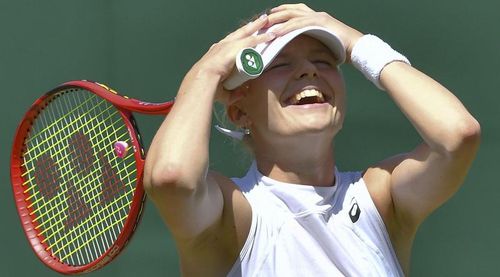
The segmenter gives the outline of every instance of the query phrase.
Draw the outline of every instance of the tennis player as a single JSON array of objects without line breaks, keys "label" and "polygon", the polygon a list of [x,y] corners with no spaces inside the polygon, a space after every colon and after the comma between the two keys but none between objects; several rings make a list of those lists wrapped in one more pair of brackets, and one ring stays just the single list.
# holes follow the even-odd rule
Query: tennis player
[{"label": "tennis player", "polygon": [[[211,47],[186,75],[180,87],[174,107],[157,132],[147,157],[144,185],[176,241],[183,276],[403,276],[409,273],[411,248],[418,227],[428,215],[451,197],[461,185],[475,156],[480,140],[480,126],[456,97],[447,89],[412,66],[407,58],[375,35],[365,35],[323,12],[317,12],[302,4],[280,5],[267,14],[238,29]],[[386,92],[408,119],[421,137],[422,143],[413,149],[386,159],[358,172],[342,172],[337,169],[333,141],[341,129],[346,109],[346,91],[339,65],[343,62],[354,66],[380,89]],[[219,129],[249,145],[255,160],[244,177],[231,179],[209,169],[209,144],[213,103],[218,100],[226,105],[228,118],[240,129]],[[235,70],[235,56],[244,66],[264,69],[261,75]],[[239,56],[241,49],[252,47],[256,50]]]}]

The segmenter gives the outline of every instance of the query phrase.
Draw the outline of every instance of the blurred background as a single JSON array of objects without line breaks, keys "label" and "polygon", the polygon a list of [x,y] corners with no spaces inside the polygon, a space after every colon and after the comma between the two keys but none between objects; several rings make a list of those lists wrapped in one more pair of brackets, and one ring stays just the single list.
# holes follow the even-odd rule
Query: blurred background
[{"label": "blurred background", "polygon": [[[62,82],[75,79],[89,79],[105,83],[123,94],[153,102],[167,101],[173,98],[184,75],[208,48],[251,16],[281,3],[277,1],[225,1],[109,0],[0,0],[0,80],[2,100],[1,115],[0,217],[3,221],[1,230],[0,276],[59,276],[39,262],[25,238],[15,208],[9,178],[10,151],[15,130],[25,111],[38,96]],[[483,141],[477,158],[464,185],[452,199],[437,211],[421,226],[413,250],[411,276],[493,276],[498,274],[500,253],[499,188],[495,170],[499,170],[500,142],[500,56],[499,15],[500,2],[492,0],[474,1],[457,0],[383,1],[337,0],[303,1],[314,9],[326,11],[363,32],[377,34],[407,56],[415,66],[439,81],[453,91],[482,124]],[[338,167],[342,170],[358,170],[393,154],[409,150],[419,142],[417,134],[391,101],[348,65],[343,68],[348,87],[349,110],[343,130],[336,141]],[[142,223],[130,244],[116,260],[104,268],[86,276],[179,276],[177,255],[170,235],[152,204],[148,201]],[[239,160],[240,148],[214,131],[211,147],[211,167],[231,176],[239,176],[246,171],[250,158]],[[161,121],[161,117],[137,116],[147,147]]]}]

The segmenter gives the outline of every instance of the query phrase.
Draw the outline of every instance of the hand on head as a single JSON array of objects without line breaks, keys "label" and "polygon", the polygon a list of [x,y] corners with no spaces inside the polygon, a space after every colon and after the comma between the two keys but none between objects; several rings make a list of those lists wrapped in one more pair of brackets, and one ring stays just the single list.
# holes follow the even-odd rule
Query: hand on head
[{"label": "hand on head", "polygon": [[[204,56],[193,67],[204,72],[204,74],[210,74],[222,81],[227,78],[234,68],[236,54],[242,49],[255,46],[258,44],[272,40],[275,36],[271,33],[266,33],[258,35],[253,35],[259,30],[266,26],[268,23],[268,17],[264,15],[251,22],[246,25],[239,28],[225,37],[217,43],[213,44]],[[233,102],[241,95],[239,94],[231,95],[220,86],[217,91],[215,99],[216,100],[226,104]]]},{"label": "hand on head", "polygon": [[337,35],[342,41],[346,49],[346,62],[350,62],[350,54],[355,43],[363,34],[357,30],[347,25],[333,17],[329,14],[325,12],[318,12],[313,10],[304,4],[284,4],[270,10],[267,27],[271,26],[278,23],[285,23],[274,31],[277,36],[281,36],[291,31],[308,26],[319,26],[328,29]]}]

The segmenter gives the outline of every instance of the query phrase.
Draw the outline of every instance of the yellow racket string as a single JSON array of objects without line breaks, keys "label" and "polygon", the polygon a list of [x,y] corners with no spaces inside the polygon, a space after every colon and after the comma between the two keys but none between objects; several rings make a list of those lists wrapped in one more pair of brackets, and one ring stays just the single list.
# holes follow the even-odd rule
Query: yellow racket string
[{"label": "yellow racket string", "polygon": [[[114,154],[111,146],[114,142],[124,139],[128,135],[128,131],[121,122],[122,118],[116,111],[112,112],[113,106],[100,98],[81,90],[84,100],[75,95],[73,102],[79,103],[76,107],[70,100],[60,105],[63,109],[54,111],[52,116],[44,110],[46,117],[42,120],[38,119],[41,131],[35,133],[28,140],[32,145],[24,155],[25,159],[24,164],[26,170],[23,175],[30,177],[24,182],[27,187],[24,193],[32,192],[27,199],[32,200],[29,207],[33,209],[30,214],[37,216],[32,220],[38,224],[35,229],[40,229],[39,236],[44,236],[44,240],[53,255],[63,255],[62,261],[72,264],[82,264],[93,260],[104,253],[117,237],[127,215],[132,199],[136,180],[133,154],[119,160]],[[89,172],[79,176],[73,170],[71,157],[78,149],[69,149],[68,138],[80,132],[89,140],[95,153],[100,153],[84,168],[89,168]],[[37,159],[47,154],[50,155],[50,161],[62,174],[56,176],[58,181],[51,187],[52,191],[42,195],[33,173],[36,169]],[[104,188],[100,181],[101,178],[119,178],[120,181]],[[103,175],[98,165],[104,161],[109,167],[108,175]],[[69,188],[76,190],[73,194],[67,195]],[[72,214],[74,208],[83,209]],[[51,198],[44,201],[48,193]],[[79,197],[77,202],[71,198]],[[58,98],[69,98],[64,95]],[[51,118],[57,118],[53,123]]]},{"label": "yellow racket string", "polygon": [[[40,229],[38,228],[44,227],[44,225],[55,217],[60,215],[65,210],[56,210],[60,206],[64,204],[64,199],[58,199],[59,202],[44,212],[44,213],[40,214],[35,218],[31,221],[35,222],[39,221],[43,216],[55,210],[60,212],[47,219],[46,218],[45,222],[40,224],[35,227],[35,229]],[[94,193],[102,187],[98,185],[92,188],[80,196],[86,197],[89,194]],[[93,182],[98,180],[100,176],[94,176],[95,179],[89,180],[88,184],[78,189],[81,192],[83,192],[85,188],[94,184]],[[68,189],[68,187],[62,191],[56,196],[52,199],[46,203],[44,203],[44,206],[49,206],[50,202],[54,201],[55,197],[64,196]],[[100,196],[99,194],[95,194],[93,197],[88,199],[90,201],[94,200]],[[130,164],[125,168],[117,172],[118,174],[134,165]],[[44,228],[46,229],[40,232],[41,235],[52,227],[50,226]],[[124,176],[129,178],[129,175],[136,172],[135,168],[127,175]],[[78,184],[84,180],[85,179],[79,179]],[[37,213],[35,212],[31,212],[30,215]],[[97,168],[94,172],[98,172]],[[40,207],[37,211],[41,209]],[[77,183],[74,184],[77,186]]]},{"label": "yellow racket string", "polygon": [[[31,158],[32,160],[36,159],[53,148],[54,148],[59,145],[59,143],[64,143],[66,138],[67,139],[70,137],[75,133],[87,125],[83,125],[78,129],[74,130],[74,132],[68,134],[64,137],[60,139],[58,143],[54,144],[52,144],[49,148],[45,149],[36,156]],[[36,147],[32,148],[25,153],[25,155],[27,155],[31,152],[37,147],[42,145],[46,142],[48,142],[51,138],[55,137],[55,136],[71,126],[72,125],[68,126],[65,126],[65,128],[61,129],[53,134],[48,138],[44,141],[38,142]],[[111,106],[104,110],[99,114],[95,116],[97,116],[101,115],[103,113],[112,108]],[[30,160],[23,162],[22,166],[25,166],[27,162],[32,161]],[[87,113],[81,116],[82,117],[86,115],[90,114],[90,112],[87,112]],[[24,177],[28,172],[27,172],[22,175]],[[75,121],[72,122],[76,122],[76,119]]]},{"label": "yellow racket string", "polygon": [[[29,215],[33,215],[46,206],[52,207],[48,209],[43,213],[39,214],[33,221],[34,222],[40,220],[42,217],[56,209],[65,203],[59,198],[63,196],[68,190],[70,186],[64,186],[67,187],[60,192],[50,200],[45,202],[40,206],[32,211]],[[94,176],[94,179],[90,180],[80,179],[73,185],[80,188],[77,190],[83,192],[86,187],[93,185],[93,182],[98,180],[100,176]],[[60,210],[58,214],[56,214],[50,218],[46,219],[45,223],[40,224],[34,229],[38,229],[44,226],[46,222],[50,221],[53,218],[60,215],[61,212],[65,212]],[[41,197],[31,203],[28,207],[30,208],[39,202],[45,199]],[[86,192],[83,196],[85,196],[91,193],[100,188],[100,186],[94,186],[94,188]],[[41,192],[39,190],[26,199],[29,199],[36,196]],[[92,175],[100,170],[98,167],[91,172],[87,175]],[[62,178],[66,175],[71,173],[71,171],[66,171],[63,175],[59,176]],[[86,181],[88,185],[81,186],[77,186],[81,183]],[[123,133],[118,139],[124,137],[128,133]],[[93,164],[94,165],[100,162],[96,159]],[[58,204],[51,206],[53,202],[58,202]],[[127,159],[133,158],[133,156],[128,156]],[[61,186],[65,185],[67,182],[61,184]],[[88,200],[92,200],[98,196],[97,194],[94,198]],[[132,166],[134,164],[129,164],[128,167]],[[27,192],[31,187],[24,191]],[[69,160],[66,165],[70,163]],[[48,230],[47,229],[41,233],[40,234]],[[124,170],[120,170],[119,173]],[[66,167],[64,165],[62,168]],[[72,179],[67,180],[71,181]]]},{"label": "yellow racket string", "polygon": [[[88,123],[87,125],[83,125],[79,128],[68,134],[57,142],[42,152],[40,152],[37,156],[33,157],[29,160],[26,160],[23,165],[28,164],[26,163],[31,162],[37,158],[38,158],[43,154],[54,148],[60,144],[64,143],[68,138],[80,131],[85,127],[88,127]],[[66,151],[69,146],[70,145],[66,143],[66,145],[61,147],[57,152],[53,153],[53,155],[58,156],[58,154],[62,153],[62,152]],[[100,121],[102,122],[98,123],[92,127],[89,131],[93,131],[102,125],[105,125],[105,121]],[[23,186],[24,186],[31,182],[33,178],[34,177],[31,178],[26,180],[23,184]],[[103,119],[104,120],[110,119],[113,116],[117,115],[117,113],[113,113],[115,114],[110,114],[108,117]],[[115,124],[121,121],[121,118],[119,118],[110,124]],[[28,174],[34,170],[35,169],[33,169],[26,171],[23,175],[24,177],[27,173]],[[101,131],[105,131],[108,129],[101,129]],[[109,126],[106,128],[110,128],[113,126]],[[59,165],[59,160],[56,160],[58,163]],[[124,126],[121,127],[124,128]],[[65,158],[65,156],[62,157]],[[70,163],[70,161],[67,162]]]},{"label": "yellow racket string", "polygon": [[[66,246],[73,241],[81,237],[93,227],[94,227],[101,223],[114,214],[124,208],[129,206],[131,202],[132,201],[129,201],[119,208],[114,210],[115,211],[109,214],[104,218],[101,218],[101,220],[93,223],[95,224],[89,228],[85,229],[87,230],[83,232],[81,232],[75,237],[67,244],[62,246],[59,250],[58,250],[52,253],[55,255],[60,251]],[[54,241],[52,246],[47,247],[46,250],[48,250],[52,249],[54,244],[55,245],[75,232],[75,230],[72,230],[62,237],[55,241]],[[107,209],[113,205],[117,203],[127,196],[128,195],[124,194],[111,203],[108,204],[103,210]],[[97,213],[96,213],[90,217],[85,221],[80,224],[82,225],[86,223],[87,223],[99,215],[101,214]],[[49,238],[47,238],[42,242],[44,242]]]},{"label": "yellow racket string", "polygon": [[[88,240],[79,247],[74,250],[62,258],[61,258],[63,261],[67,259],[69,256],[83,248],[84,246],[88,245],[91,241],[104,233],[119,223],[121,222],[119,221],[117,221],[113,224],[108,226],[108,227],[97,234],[89,240]],[[128,215],[125,215],[121,220],[125,219]]]},{"label": "yellow racket string", "polygon": [[[76,232],[76,229],[73,229],[67,233],[62,237],[52,243],[54,245],[55,245],[62,240]],[[107,209],[111,206],[122,200],[124,200],[122,199],[128,195],[124,194],[111,203],[110,203],[104,208],[101,210],[105,210]],[[45,243],[48,240],[52,238],[56,233],[65,227],[63,226],[58,229],[54,231],[52,235],[45,237],[45,239],[41,242]],[[91,216],[87,219],[84,221],[79,224],[83,225],[90,222],[91,220],[101,214],[97,213],[96,213],[95,214]],[[47,250],[51,249],[54,246],[48,246]],[[91,208],[95,208],[98,204],[97,203]],[[130,201],[126,203],[130,205]],[[95,222],[94,226],[98,224],[96,223]],[[40,235],[44,235],[41,232]]]},{"label": "yellow racket string", "polygon": [[[31,142],[35,139],[34,138],[39,136],[46,132],[51,134],[50,136],[43,141],[36,141],[36,145],[28,150],[25,154],[26,155],[27,155],[36,150],[43,145],[43,143],[50,141],[53,137],[57,136],[60,133],[64,131],[64,129],[59,129],[59,131],[50,131],[49,129],[52,127],[59,127],[57,126],[52,126],[55,124],[54,123],[44,129],[37,132],[33,137],[29,138],[26,142],[26,144]],[[93,107],[85,113],[81,114],[78,118],[76,118],[71,122],[76,122],[92,112],[93,110],[97,109],[101,106],[99,105],[108,104],[104,101],[100,101],[102,102],[98,105]],[[69,113],[64,116],[60,118],[60,120],[65,119],[67,119],[71,114],[70,115]],[[101,114],[107,111],[108,110],[113,108],[114,107],[109,105],[107,109],[102,111]],[[70,126],[65,126],[68,127],[72,127]]]},{"label": "yellow racket string", "polygon": [[[50,128],[53,127],[62,121],[66,119],[65,117],[61,117],[55,121],[40,132],[39,132],[28,139],[27,139],[25,143],[27,144],[28,143],[32,140],[39,136],[45,131]],[[66,116],[68,116],[76,111],[84,105],[86,105],[89,101],[94,100],[98,97],[92,94],[93,97],[89,97],[88,99],[83,102],[82,102],[77,106],[68,112]]]},{"label": "yellow racket string", "polygon": [[[35,186],[37,185],[30,182],[33,181],[34,177],[31,178],[27,180],[29,181],[24,182],[23,185],[32,184],[25,191],[24,189],[24,193],[26,193]],[[70,165],[71,161],[68,160],[65,164],[61,164],[57,163],[60,160],[55,160],[56,164],[61,166],[61,168],[66,168]],[[39,191],[38,191],[26,198],[26,200],[31,200],[31,199],[39,194]],[[73,173],[69,170],[68,170],[59,177],[63,179],[67,175]],[[39,199],[32,202],[28,207],[30,208],[39,201],[43,200],[43,198],[39,198]],[[118,137],[117,140],[121,139],[127,135],[127,133],[124,133]],[[96,165],[98,162],[97,158],[92,164],[92,165]],[[48,204],[55,200],[54,198],[46,202]],[[91,174],[92,173],[96,173],[98,169],[97,167]],[[82,180],[77,181],[82,183]],[[56,152],[60,154],[61,151]],[[33,212],[29,214],[33,214]],[[66,149],[67,147],[63,148]]]},{"label": "yellow racket string", "polygon": [[[92,230],[92,228],[86,228],[85,231],[78,233],[78,235],[73,238],[64,245],[62,245],[59,249],[52,252],[53,255],[57,255],[58,253],[66,248],[66,246],[71,245],[73,242],[82,237],[86,234]],[[103,223],[107,219],[112,216],[124,209],[128,207],[131,203],[129,202],[119,208],[114,210],[113,212],[108,214],[103,218],[95,223],[94,226],[96,226],[101,223]],[[122,220],[127,218],[128,214],[126,214],[123,218],[119,218],[121,219],[116,221],[112,224],[120,223]],[[49,251],[52,247],[51,248],[50,246],[45,249]],[[63,238],[60,238],[58,242],[62,241]],[[94,238],[88,239],[91,240],[96,237],[92,237]],[[104,229],[107,230],[108,228]]]},{"label": "yellow racket string", "polygon": [[[43,235],[46,231],[51,230],[51,228],[57,224],[62,222],[64,220],[62,219],[60,220],[55,222],[51,222],[54,224],[47,226],[44,224],[49,222],[54,218],[61,215],[65,210],[57,210],[60,212],[47,219],[46,218],[45,222],[35,227],[35,229],[39,229],[40,228],[45,226],[45,227],[43,231],[40,231],[39,235]],[[100,189],[100,186],[93,186],[95,187],[80,196],[84,197],[95,192]],[[99,194],[95,194],[94,196],[88,199],[88,202],[90,202],[101,196]],[[136,173],[136,169],[134,167],[134,170],[129,172],[128,174],[123,177],[130,177],[131,174]],[[60,201],[59,203],[55,205],[52,209],[53,210],[60,206],[64,203],[64,201]],[[98,201],[97,203],[93,204],[92,209],[101,204]],[[106,207],[96,212],[98,213],[106,209],[108,207]],[[126,184],[130,186],[130,183]],[[36,222],[36,219],[32,220]],[[119,172],[126,170],[124,169]],[[133,165],[129,165],[128,167],[129,167]],[[133,187],[130,189],[134,189]],[[50,237],[46,237],[46,239],[48,238]],[[135,178],[134,180],[131,181],[135,181]]]},{"label": "yellow racket string", "polygon": [[[85,231],[81,232],[75,237],[57,250],[52,252],[53,255],[57,255],[61,251],[78,239],[85,235],[86,233],[90,232],[92,228],[94,228],[118,212],[122,210],[130,205],[131,201],[128,201],[122,206],[115,210],[99,221],[95,222],[93,226],[87,228]],[[107,228],[103,230],[93,237],[88,240],[88,242],[82,245],[74,250],[66,256],[60,259],[64,260],[79,249],[83,247],[112,227],[127,218],[128,214],[113,223]],[[113,205],[117,203],[127,196],[127,193],[118,198],[114,201],[110,203],[99,211],[95,212],[95,214],[79,224],[83,225],[90,221],[102,213],[99,212],[106,210]],[[64,239],[68,238],[72,233],[76,232],[76,228],[66,234],[62,237],[52,243],[52,246],[47,247],[46,250],[52,249],[54,245],[56,245]],[[126,177],[130,176],[131,174],[135,173],[136,170],[130,172]],[[96,203],[90,208],[94,208],[100,204]],[[56,230],[54,234],[58,231],[65,227],[61,227],[60,229]],[[126,185],[130,185],[134,180],[133,180]],[[44,242],[49,238],[47,237],[43,242]],[[94,198],[95,198],[99,195],[95,195]],[[60,219],[59,223],[63,222]]]},{"label": "yellow racket string", "polygon": [[[72,161],[69,161],[64,164],[59,163],[59,160],[55,160],[58,167],[63,169],[68,167]],[[101,122],[93,126],[89,131],[92,131],[97,128],[101,125],[104,125],[104,121],[99,121]],[[45,205],[49,205],[54,201],[58,200],[57,196],[44,203]],[[57,156],[70,145],[66,145],[66,146],[62,148],[57,152],[53,154]],[[43,198],[39,198],[38,200],[32,202],[28,207],[30,208],[38,202],[43,200]],[[73,173],[68,169],[64,174],[59,177],[62,179],[67,175]],[[36,196],[41,192],[38,191],[25,199],[29,200]],[[32,181],[35,177],[32,177],[22,184],[26,185]],[[70,135],[75,133],[85,127],[83,124],[82,126],[74,131]],[[32,186],[27,188],[24,192],[28,192],[31,188],[37,184],[32,184]],[[118,139],[118,140],[122,138],[129,133],[123,133]],[[109,126],[104,129],[101,129],[101,131],[106,131],[113,126]],[[117,113],[114,113],[103,120],[110,119],[112,115],[117,115]],[[114,124],[122,120],[119,118],[111,124]],[[97,168],[89,174],[95,173],[100,169]],[[31,215],[37,212],[39,210],[34,210],[29,214]],[[93,165],[97,164],[99,161],[96,159],[93,163]],[[84,181],[84,179],[81,179],[77,182],[79,183]],[[116,131],[123,129],[125,128],[122,126]],[[103,140],[97,142],[99,145]],[[67,189],[61,192],[63,193],[67,191]],[[69,136],[67,136],[62,139],[65,139]],[[38,208],[44,208],[42,206]],[[35,157],[36,159],[39,155]],[[65,183],[60,184],[64,185]],[[96,178],[93,180],[94,182]],[[91,183],[87,184],[90,185]],[[37,220],[38,218],[34,219]],[[77,185],[77,183],[74,184]]]}]

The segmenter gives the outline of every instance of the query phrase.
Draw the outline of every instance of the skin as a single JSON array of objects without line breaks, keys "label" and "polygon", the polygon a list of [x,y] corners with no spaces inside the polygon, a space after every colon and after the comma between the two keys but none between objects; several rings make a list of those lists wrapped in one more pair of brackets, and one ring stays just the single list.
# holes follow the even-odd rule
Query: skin
[{"label": "skin", "polygon": [[[216,100],[225,103],[231,120],[237,125],[251,129],[252,144],[258,168],[263,174],[279,181],[308,185],[327,186],[335,183],[331,171],[336,162],[332,142],[342,126],[345,110],[345,86],[340,72],[334,65],[334,56],[321,43],[307,36],[300,36],[288,44],[265,73],[230,93],[220,85],[233,69],[235,56],[241,48],[254,46],[301,27],[315,25],[330,29],[340,37],[346,47],[346,56],[350,57],[352,47],[363,34],[323,12],[316,12],[302,4],[275,7],[267,17],[262,17],[235,31],[213,46],[189,71],[181,84],[174,107],[157,132],[147,156],[144,177],[144,186],[176,240],[183,276],[218,276],[227,274],[234,263],[247,237],[252,217],[250,205],[236,186],[229,178],[208,169],[209,160],[208,149],[211,127],[212,105]],[[427,216],[452,196],[461,185],[474,158],[480,141],[480,126],[453,94],[431,78],[409,65],[399,62],[392,62],[383,69],[380,80],[387,93],[409,120],[422,138],[422,143],[408,152],[396,155],[371,166],[364,171],[363,177],[372,198],[384,221],[401,265],[408,275],[412,242],[418,227]],[[321,91],[327,98],[327,103],[302,106],[292,106],[287,99],[301,90],[311,88]],[[252,35],[258,29],[285,22],[274,34]],[[309,151],[302,151],[305,144]]]}]

